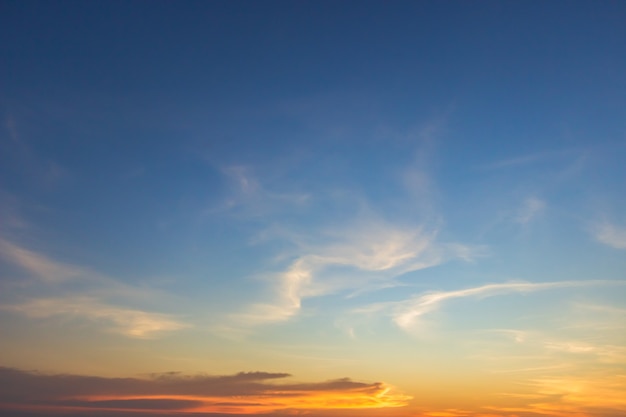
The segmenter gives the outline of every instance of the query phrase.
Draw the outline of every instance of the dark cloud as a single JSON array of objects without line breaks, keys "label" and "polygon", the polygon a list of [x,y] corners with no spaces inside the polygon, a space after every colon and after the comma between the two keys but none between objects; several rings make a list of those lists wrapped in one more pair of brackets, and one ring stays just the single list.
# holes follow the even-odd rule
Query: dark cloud
[{"label": "dark cloud", "polygon": [[154,395],[165,394],[174,395],[178,394],[191,395],[246,395],[259,393],[266,390],[265,380],[274,380],[289,377],[288,373],[242,372],[234,375],[220,376],[200,375],[188,376],[178,373],[151,374],[150,378],[146,379],[134,378],[106,378],[102,377],[56,374],[52,375],[35,372],[28,372],[12,368],[0,367],[0,385],[7,388],[0,393],[0,399],[4,401],[24,401],[53,399],[71,395],[75,396],[94,395],[112,395],[122,393],[128,395]]},{"label": "dark cloud", "polygon": [[56,406],[93,408],[143,410],[179,410],[202,406],[203,402],[199,401],[187,400],[157,399],[130,399],[128,400],[76,401],[63,401],[52,403]]},{"label": "dark cloud", "polygon": [[[14,416],[84,414],[91,416],[108,415],[119,417],[129,413],[134,417],[140,417],[145,412],[151,411],[166,412],[170,415],[199,412],[207,416],[237,415],[253,413],[268,416],[278,414],[262,414],[266,412],[279,412],[285,410],[304,410],[308,407],[317,408],[315,397],[335,396],[345,406],[347,401],[353,401],[354,407],[358,408],[384,400],[401,401],[392,396],[387,397],[385,384],[356,382],[346,378],[314,383],[289,383],[282,380],[291,376],[287,373],[243,372],[232,375],[217,376],[209,375],[186,375],[174,372],[150,375],[146,378],[114,378],[60,374],[47,374],[4,367],[0,367],[0,407],[2,416]],[[325,397],[321,404],[329,404]]]},{"label": "dark cloud", "polygon": [[[165,414],[157,414],[153,411],[130,411],[126,412],[117,410],[87,410],[83,409],[69,410],[14,410],[6,409],[0,406],[0,415],[3,417],[58,417],[73,416],[80,417],[84,416],[95,417],[144,417],[167,416],[177,416],[182,417],[190,414],[182,412],[169,411]],[[203,413],[199,414],[191,414],[195,417],[236,417],[236,415],[223,413]],[[262,414],[257,417],[279,417],[279,414]],[[308,417],[318,417],[316,416],[307,416]]]}]

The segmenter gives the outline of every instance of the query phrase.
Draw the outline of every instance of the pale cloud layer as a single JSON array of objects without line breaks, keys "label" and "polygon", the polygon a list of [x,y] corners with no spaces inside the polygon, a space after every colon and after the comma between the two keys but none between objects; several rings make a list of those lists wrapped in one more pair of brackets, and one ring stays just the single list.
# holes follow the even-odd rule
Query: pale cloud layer
[{"label": "pale cloud layer", "polygon": [[[521,394],[510,393],[509,398],[518,398],[518,405],[500,406],[489,406],[485,408],[509,415],[563,417],[622,416],[626,411],[626,400],[623,394],[626,387],[626,379],[623,375],[612,372],[574,372],[570,371],[567,375],[541,376],[525,381],[523,385],[530,393],[525,396]],[[502,397],[509,393],[501,393]]]},{"label": "pale cloud layer", "polygon": [[[190,325],[170,315],[124,307],[107,301],[109,297],[119,298],[142,299],[155,296],[155,292],[147,288],[139,288],[124,284],[85,267],[57,261],[49,257],[0,238],[0,256],[10,263],[20,268],[35,280],[22,280],[21,285],[29,296],[19,301],[0,305],[0,310],[19,314],[36,319],[47,319],[55,317],[68,317],[79,320],[87,320],[94,324],[101,324],[104,329],[134,338],[153,338],[165,333],[190,327]],[[40,296],[40,291],[44,289],[50,290],[65,290],[65,296],[56,298]],[[71,284],[78,283],[81,289],[71,288]]]},{"label": "pale cloud layer", "polygon": [[[420,145],[410,166],[398,170],[397,185],[402,189],[397,199],[397,204],[413,208],[407,216],[411,221],[392,220],[380,215],[379,209],[365,197],[349,193],[350,197],[315,196],[310,199],[330,199],[329,204],[337,204],[339,199],[354,212],[353,217],[338,226],[335,219],[321,219],[320,224],[310,225],[301,232],[282,233],[280,238],[296,248],[290,252],[276,255],[276,259],[291,259],[282,269],[263,273],[271,293],[266,299],[252,303],[238,313],[228,315],[227,323],[222,323],[221,327],[245,328],[266,323],[284,322],[299,314],[302,308],[302,301],[307,298],[341,294],[351,298],[363,293],[405,285],[398,279],[405,274],[439,265],[454,260],[472,261],[486,252],[484,246],[469,245],[453,241],[444,241],[439,237],[442,220],[434,205],[436,192],[434,184],[428,173],[428,166],[432,158],[435,129],[431,126],[418,133]],[[278,198],[281,194],[271,193],[261,186],[261,182],[250,174],[250,170],[242,167],[232,167],[224,172],[234,183],[240,197],[267,214],[260,201],[272,206],[295,202],[294,198]],[[282,219],[276,219],[271,226],[289,230],[288,224],[281,228]]]},{"label": "pale cloud layer", "polygon": [[87,320],[93,323],[104,323],[105,329],[133,338],[153,338],[165,332],[169,332],[189,327],[191,326],[169,315],[121,307],[102,303],[95,298],[85,297],[66,297],[64,298],[46,298],[30,300],[21,304],[17,304],[0,306],[0,309],[17,313],[33,318],[49,318],[57,316],[63,316],[81,320]]},{"label": "pale cloud layer", "polygon": [[550,151],[546,151],[523,155],[513,157],[497,161],[481,166],[480,168],[488,170],[493,170],[524,167],[540,163],[551,162],[555,160],[566,158],[568,159],[575,158],[579,158],[585,155],[585,151],[578,149],[561,149],[563,150]]},{"label": "pale cloud layer", "polygon": [[252,173],[252,168],[242,165],[232,165],[220,169],[227,182],[229,191],[227,196],[218,206],[208,209],[206,214],[212,214],[216,212],[234,211],[247,217],[258,217],[281,212],[286,208],[301,207],[306,205],[311,198],[310,194],[302,192],[293,192],[277,191],[270,188]]},{"label": "pale cloud layer", "polygon": [[52,260],[49,258],[36,252],[32,251],[0,238],[0,254],[4,259],[25,270],[44,282],[52,284],[66,282],[66,281],[89,275],[88,271],[82,268]]},{"label": "pale cloud layer", "polygon": [[[437,231],[425,231],[423,227],[410,228],[394,225],[375,218],[352,227],[326,234],[327,243],[305,247],[302,254],[292,261],[285,270],[272,276],[275,287],[275,298],[272,303],[259,303],[252,305],[249,311],[232,316],[241,324],[248,325],[285,321],[298,313],[304,298],[334,294],[343,291],[362,292],[401,285],[395,279],[404,274],[435,266],[453,259],[470,260],[481,253],[479,249],[456,243],[446,244],[437,242]],[[338,268],[342,269],[340,273],[334,271]]]},{"label": "pale cloud layer", "polygon": [[592,231],[595,238],[599,242],[616,249],[626,249],[626,228],[620,227],[610,223],[605,222],[596,226]]},{"label": "pale cloud layer", "polygon": [[522,206],[519,210],[515,218],[515,221],[523,225],[527,224],[537,217],[546,207],[546,202],[536,197],[530,197],[525,199]]},{"label": "pale cloud layer", "polygon": [[561,289],[577,287],[587,287],[611,285],[626,285],[626,281],[614,281],[589,280],[585,281],[562,281],[538,283],[524,282],[517,282],[490,284],[461,290],[433,292],[417,296],[410,300],[399,303],[394,310],[393,317],[393,321],[401,328],[408,331],[416,328],[419,324],[419,318],[440,308],[443,303],[453,299],[465,298],[469,297],[478,298],[483,298],[514,293],[525,293],[555,289]]},{"label": "pale cloud layer", "polygon": [[407,300],[372,304],[353,310],[353,313],[369,315],[376,314],[390,315],[394,323],[401,329],[410,333],[415,333],[421,331],[423,323],[421,319],[425,316],[438,310],[446,303],[454,299],[469,298],[484,298],[517,293],[528,293],[556,289],[563,289],[579,287],[612,286],[626,286],[626,281],[594,280],[585,281],[561,281],[537,283],[527,282],[515,282],[488,284],[459,290],[428,292],[413,297]]}]

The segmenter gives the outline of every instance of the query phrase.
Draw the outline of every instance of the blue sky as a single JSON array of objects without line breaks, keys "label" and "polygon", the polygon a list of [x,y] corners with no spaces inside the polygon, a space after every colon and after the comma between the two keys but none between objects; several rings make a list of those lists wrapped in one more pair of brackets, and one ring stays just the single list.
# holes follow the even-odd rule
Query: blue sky
[{"label": "blue sky", "polygon": [[[560,416],[609,417],[625,412],[626,314],[626,76],[626,7],[620,1],[526,2],[222,1],[204,2],[63,2],[1,2],[0,149],[0,379],[47,394],[44,399],[15,393],[0,398],[0,406],[19,415],[140,410],[148,416],[163,409],[223,415],[309,413],[332,416],[371,415],[426,417]],[[194,384],[217,384],[232,380],[233,391],[208,390],[201,397]],[[67,374],[76,375],[63,392],[46,391]],[[93,391],[81,388],[81,378],[94,378]],[[233,392],[245,400],[225,406]],[[126,376],[133,389],[116,382]]]}]

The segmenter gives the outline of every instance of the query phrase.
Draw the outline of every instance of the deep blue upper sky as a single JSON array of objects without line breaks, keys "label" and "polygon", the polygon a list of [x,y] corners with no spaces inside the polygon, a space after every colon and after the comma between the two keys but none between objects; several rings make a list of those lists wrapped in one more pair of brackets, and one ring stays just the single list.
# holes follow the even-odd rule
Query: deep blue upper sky
[{"label": "deep blue upper sky", "polygon": [[[91,2],[12,2],[2,2],[0,102],[6,121],[23,142],[22,148],[7,144],[2,154],[2,186],[9,195],[23,195],[33,216],[52,216],[51,225],[69,233],[101,233],[103,237],[118,227],[138,228],[137,219],[150,206],[154,217],[171,217],[177,212],[220,200],[228,189],[219,170],[232,165],[251,166],[285,191],[321,190],[332,184],[359,191],[383,203],[398,191],[389,179],[414,159],[415,133],[423,124],[445,133],[428,163],[453,203],[494,184],[466,182],[477,168],[501,160],[553,152],[588,152],[592,142],[605,159],[622,152],[626,97],[625,6],[622,2],[353,2]],[[594,188],[622,181],[599,168]],[[36,202],[60,207],[56,214],[36,212]],[[72,180],[56,182],[54,178],[66,175]],[[545,174],[534,171],[534,181]]]},{"label": "deep blue upper sky", "polygon": [[273,98],[288,98],[334,91],[362,91],[388,98],[430,97],[430,105],[446,106],[451,99],[464,100],[479,95],[485,100],[506,100],[524,106],[541,101],[548,105],[582,96],[601,97],[608,107],[619,98],[616,85],[624,87],[620,69],[624,67],[623,41],[625,34],[622,18],[625,6],[620,2],[449,2],[394,2],[393,6],[382,2],[150,2],[134,2],[119,4],[107,2],[3,2],[2,30],[4,67],[3,90],[14,101],[28,93],[49,96],[74,93],[73,99],[106,96],[131,102],[158,102],[163,106],[214,106],[224,110],[234,106],[254,106]]}]

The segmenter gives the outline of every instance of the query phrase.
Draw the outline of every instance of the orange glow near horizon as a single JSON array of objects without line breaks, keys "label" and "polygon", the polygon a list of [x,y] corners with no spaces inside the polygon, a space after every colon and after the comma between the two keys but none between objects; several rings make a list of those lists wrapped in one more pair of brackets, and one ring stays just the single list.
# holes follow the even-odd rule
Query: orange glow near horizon
[{"label": "orange glow near horizon", "polygon": [[158,400],[171,400],[194,401],[204,403],[200,406],[185,408],[177,411],[195,413],[199,412],[216,413],[249,414],[258,414],[287,409],[315,410],[332,409],[356,409],[402,407],[406,406],[411,397],[404,395],[391,393],[389,387],[382,384],[373,393],[371,389],[357,389],[337,392],[293,391],[269,391],[259,395],[241,395],[229,397],[174,395],[130,396],[92,396],[76,399],[91,402],[101,401]]},{"label": "orange glow near horizon", "polygon": [[[336,391],[282,391],[278,389],[255,395],[211,396],[185,395],[178,394],[174,395],[93,395],[62,398],[66,402],[79,401],[81,405],[10,405],[4,404],[3,407],[29,410],[75,412],[93,410],[123,412],[176,413],[208,413],[245,414],[251,415],[288,410],[312,410],[367,409],[393,408],[406,406],[411,397],[401,394],[392,393],[390,388],[383,384],[376,384],[374,389],[370,387]],[[138,401],[155,401],[154,408],[147,406],[139,408],[128,408],[118,405],[105,406],[101,403],[111,402]],[[166,410],[160,409],[156,401],[186,401],[198,403],[197,405]]]}]

